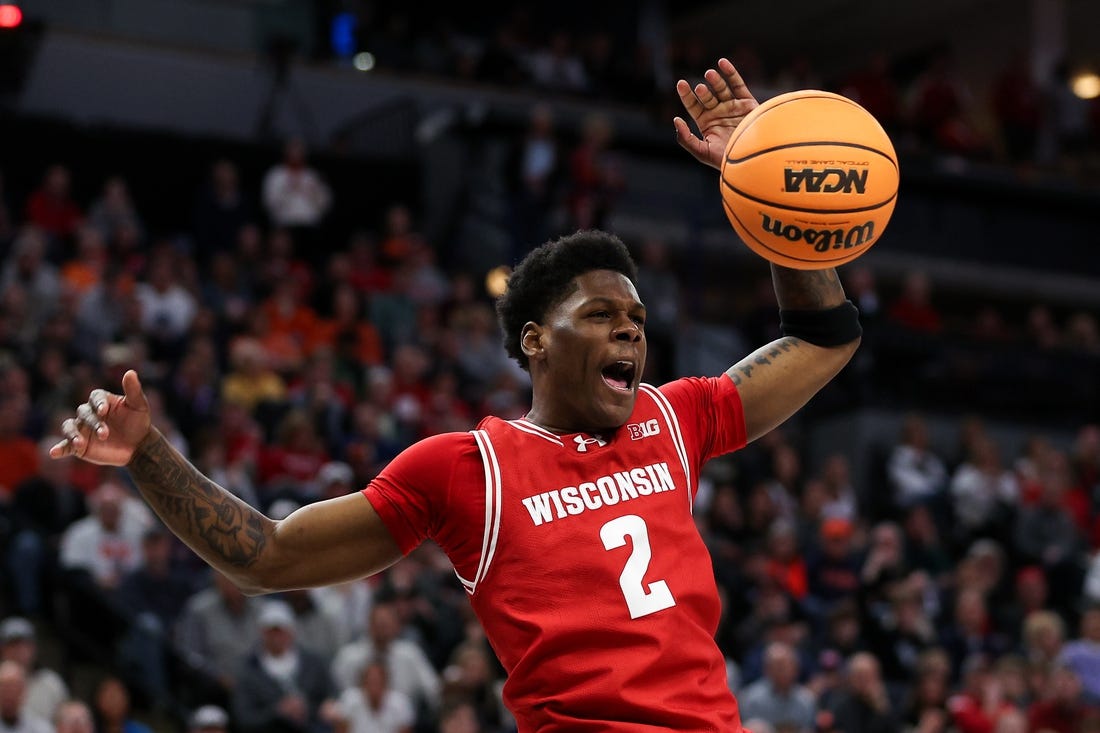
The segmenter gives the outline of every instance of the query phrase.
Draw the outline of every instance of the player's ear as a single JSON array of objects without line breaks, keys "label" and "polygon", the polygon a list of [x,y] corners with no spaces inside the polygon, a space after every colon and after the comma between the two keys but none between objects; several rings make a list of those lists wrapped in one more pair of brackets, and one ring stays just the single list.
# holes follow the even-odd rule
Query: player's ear
[{"label": "player's ear", "polygon": [[541,359],[544,352],[544,333],[542,327],[535,322],[529,321],[524,326],[521,332],[520,343],[523,352],[529,360],[536,360]]}]

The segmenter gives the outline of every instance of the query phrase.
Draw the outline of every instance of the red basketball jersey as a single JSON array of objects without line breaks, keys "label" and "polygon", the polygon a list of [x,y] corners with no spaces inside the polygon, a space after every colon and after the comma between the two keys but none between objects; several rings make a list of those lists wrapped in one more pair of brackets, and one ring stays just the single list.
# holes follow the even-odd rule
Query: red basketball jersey
[{"label": "red basketball jersey", "polygon": [[[739,397],[730,379],[682,379],[658,389],[643,384],[630,420],[609,435],[557,435],[527,421],[487,418],[469,435],[438,436],[412,448],[420,460],[397,460],[364,491],[406,553],[425,537],[433,537],[449,555],[493,647],[509,675],[503,693],[521,731],[740,731],[737,705],[727,685],[724,659],[713,639],[721,612],[709,554],[697,530],[691,512],[700,468],[708,458],[743,446],[745,437]],[[450,474],[442,487],[423,470],[428,463]]]}]

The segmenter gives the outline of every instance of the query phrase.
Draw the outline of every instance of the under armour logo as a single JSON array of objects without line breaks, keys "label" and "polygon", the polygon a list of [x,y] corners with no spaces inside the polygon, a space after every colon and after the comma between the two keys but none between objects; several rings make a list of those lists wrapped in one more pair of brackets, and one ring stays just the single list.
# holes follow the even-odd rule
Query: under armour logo
[{"label": "under armour logo", "polygon": [[577,451],[582,453],[587,452],[588,445],[595,444],[599,447],[606,446],[607,442],[597,437],[587,438],[580,435],[574,436],[574,441],[577,445]]}]

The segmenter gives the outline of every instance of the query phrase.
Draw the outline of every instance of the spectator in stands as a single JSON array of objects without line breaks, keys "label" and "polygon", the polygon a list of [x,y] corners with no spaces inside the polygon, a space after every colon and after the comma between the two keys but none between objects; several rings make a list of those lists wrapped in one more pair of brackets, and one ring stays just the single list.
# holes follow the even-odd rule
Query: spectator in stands
[{"label": "spectator in stands", "polygon": [[51,237],[62,239],[70,237],[83,220],[83,213],[78,205],[71,197],[71,173],[65,165],[54,164],[46,170],[40,187],[31,193],[26,203],[26,219],[28,223],[40,229]]},{"label": "spectator in stands", "polygon": [[198,311],[198,303],[195,296],[181,283],[178,256],[169,250],[163,249],[156,252],[150,260],[147,282],[139,282],[135,289],[135,295],[141,306],[141,325],[146,339],[152,348],[151,355],[156,360],[169,360],[181,354],[184,339]]},{"label": "spectator in stands", "polygon": [[301,503],[317,493],[316,480],[320,467],[329,461],[330,457],[313,422],[305,411],[299,408],[287,411],[279,420],[274,442],[262,447],[260,452],[257,477],[261,492],[261,502],[269,502],[276,498],[285,497],[293,498]]},{"label": "spectator in stands", "polygon": [[196,593],[186,603],[178,620],[176,631],[176,646],[193,668],[201,671],[228,689],[233,687],[235,673],[249,653],[259,635],[258,617],[261,601],[247,597],[230,581],[219,573],[212,573],[212,585]]},{"label": "spectator in stands", "polygon": [[141,541],[142,564],[124,576],[118,589],[119,610],[125,619],[127,629],[119,647],[120,662],[124,669],[134,673],[134,679],[139,681],[142,690],[155,699],[161,699],[168,690],[166,658],[176,621],[192,592],[192,581],[172,561],[172,552],[176,539],[161,525],[155,524],[145,531]]},{"label": "spectator in stands", "polygon": [[963,545],[969,545],[972,540],[980,536],[1003,536],[1010,528],[1020,496],[1020,490],[1016,474],[1003,465],[999,446],[990,438],[982,437],[973,442],[965,462],[957,468],[950,480],[950,491],[953,503],[953,515],[957,522],[955,536]]},{"label": "spectator in stands", "polygon": [[999,130],[1002,145],[1007,162],[1015,166],[1035,164],[1038,156],[1038,143],[1043,121],[1043,113],[1046,108],[1043,90],[1036,82],[1029,63],[1031,59],[1024,53],[1013,53],[1008,63],[998,75],[993,84],[992,95],[992,107]]},{"label": "spectator in stands", "polygon": [[999,625],[1009,637],[1017,641],[1023,638],[1025,621],[1033,613],[1048,608],[1050,595],[1048,581],[1041,567],[1036,565],[1025,565],[1016,570],[1014,582],[1014,593],[1010,602],[994,610],[993,614]]},{"label": "spectator in stands", "polygon": [[510,154],[508,173],[512,195],[511,223],[513,240],[510,261],[518,261],[536,245],[549,237],[550,217],[558,201],[563,170],[561,144],[558,139],[553,111],[547,103],[536,103],[530,108],[527,126],[521,138],[513,144]]},{"label": "spectator in stands", "polygon": [[143,235],[143,225],[139,214],[131,198],[129,188],[124,178],[120,176],[112,176],[105,181],[101,194],[90,206],[87,220],[89,224],[97,229],[105,240],[112,241],[116,239],[119,231],[126,229],[136,232],[140,239]]},{"label": "spectator in stands", "polygon": [[914,677],[901,702],[900,709],[900,719],[909,733],[944,733],[949,728],[949,718],[946,708],[947,701],[951,690],[951,666],[946,654],[940,649],[934,648],[922,652],[916,663]]},{"label": "spectator in stands", "polygon": [[201,265],[207,265],[215,254],[232,252],[238,240],[239,234],[244,227],[256,219],[252,204],[241,189],[237,167],[233,161],[221,158],[212,165],[209,179],[197,196],[194,215],[195,251]]},{"label": "spectator in stands", "polygon": [[264,206],[270,220],[275,226],[291,230],[300,252],[316,254],[310,250],[316,243],[316,234],[332,203],[332,193],[318,171],[308,163],[305,142],[299,138],[293,138],[285,142],[282,161],[269,169],[264,176],[262,183],[262,197]]},{"label": "spectator in stands", "polygon": [[856,101],[873,115],[893,138],[901,141],[902,123],[901,94],[897,83],[891,75],[889,65],[889,59],[885,53],[877,52],[872,55],[866,67],[857,71],[842,84],[840,93]]},{"label": "spectator in stands", "polygon": [[648,236],[641,244],[638,259],[638,287],[647,294],[647,336],[648,346],[647,369],[652,369],[656,377],[650,381],[658,383],[672,377],[676,369],[676,336],[681,324],[681,285],[671,259],[670,247],[667,242],[656,236]]},{"label": "spectator in stands", "polygon": [[950,697],[947,704],[955,728],[961,733],[982,733],[996,729],[999,718],[1016,709],[1012,703],[1004,698],[1002,689],[992,672],[990,660],[979,654],[974,654],[965,661],[962,671],[962,688],[960,692]]},{"label": "spectator in stands", "polygon": [[955,67],[955,60],[950,49],[944,48],[934,53],[925,72],[914,82],[910,94],[908,113],[912,126],[926,149],[969,157],[984,154],[986,145],[972,124],[973,98]]},{"label": "spectator in stands", "polygon": [[365,300],[350,282],[338,285],[331,293],[330,316],[317,322],[314,326],[311,336],[311,348],[322,346],[332,349],[341,372],[350,376],[357,376],[364,366],[375,366],[383,363],[384,354],[379,331],[365,315]]},{"label": "spectator in stands", "polygon": [[790,646],[781,642],[773,642],[766,647],[764,661],[764,677],[745,687],[738,693],[739,709],[743,719],[757,718],[762,719],[777,727],[799,730],[809,730],[813,724],[816,706],[815,697],[809,689],[798,682],[800,676],[799,657]]},{"label": "spectator in stands", "polygon": [[47,242],[41,230],[25,226],[17,236],[10,255],[0,273],[0,291],[16,288],[21,289],[26,300],[27,313],[31,326],[40,329],[55,311],[62,292],[60,275],[55,265],[50,262],[47,256]]},{"label": "spectator in stands", "polygon": [[936,587],[943,588],[949,583],[953,567],[953,559],[947,544],[941,540],[940,531],[928,506],[922,503],[915,503],[904,513],[903,520],[906,566],[917,572],[921,572],[927,575]]},{"label": "spectator in stands", "polygon": [[886,590],[887,604],[875,603],[862,592],[861,625],[866,649],[874,654],[881,666],[881,676],[891,688],[897,688],[913,679],[919,654],[937,645],[936,628],[925,604],[923,589],[917,575],[889,584]]},{"label": "spectator in stands", "polygon": [[52,733],[52,726],[44,719],[28,711],[25,704],[27,686],[26,671],[22,665],[13,661],[0,662],[0,725],[11,733]]},{"label": "spectator in stands", "polygon": [[1041,350],[1048,350],[1060,347],[1063,340],[1062,334],[1049,307],[1043,304],[1036,304],[1027,313],[1025,329],[1029,345],[1036,347]]},{"label": "spectator in stands", "polygon": [[346,688],[340,695],[334,727],[335,733],[411,733],[415,722],[415,712],[411,701],[402,693],[390,687],[386,665],[381,660],[374,660],[367,663],[361,673],[359,685]]},{"label": "spectator in stands", "polygon": [[56,728],[55,733],[95,733],[94,720],[91,710],[87,704],[80,700],[73,699],[63,702],[59,707],[57,713],[53,720]]},{"label": "spectator in stands", "polygon": [[62,535],[60,549],[60,562],[63,568],[88,574],[98,587],[107,590],[115,590],[126,574],[141,566],[141,537],[151,521],[151,513],[146,506],[130,495],[128,491],[112,479],[100,485],[89,499],[92,514],[71,524]]},{"label": "spectator in stands", "polygon": [[819,730],[853,733],[893,733],[896,729],[896,718],[881,676],[878,661],[871,653],[861,652],[852,656],[847,662],[844,687],[839,691],[825,709],[827,715],[818,717]]},{"label": "spectator in stands", "polygon": [[83,225],[78,231],[76,237],[76,250],[75,255],[64,261],[59,271],[61,282],[66,291],[79,299],[91,289],[101,283],[110,264],[106,241],[99,229],[91,225]]},{"label": "spectator in stands", "polygon": [[263,402],[281,402],[286,397],[286,384],[280,375],[271,367],[269,354],[264,346],[257,339],[244,335],[234,340],[230,346],[230,371],[222,378],[221,395],[223,401],[240,407],[250,414]]},{"label": "spectator in stands", "polygon": [[279,597],[293,611],[298,642],[301,646],[326,660],[332,660],[341,646],[340,631],[340,619],[335,613],[332,607],[318,603],[312,593],[305,589],[282,592]]},{"label": "spectator in stands", "polygon": [[357,670],[362,668],[366,661],[376,657],[385,660],[391,685],[409,697],[418,710],[436,710],[439,706],[441,691],[441,680],[421,647],[414,642],[401,637],[403,631],[395,604],[377,600],[370,611],[367,635],[363,640],[344,646],[332,662],[332,676],[338,688],[342,690],[355,685]]},{"label": "spectator in stands", "polygon": [[537,86],[554,91],[580,93],[588,89],[588,80],[583,63],[574,48],[572,36],[566,30],[555,30],[551,35],[547,46],[532,53],[527,60],[531,80]]},{"label": "spectator in stands", "polygon": [[481,725],[488,730],[514,729],[514,721],[504,708],[502,699],[503,681],[495,677],[490,648],[483,638],[467,640],[455,647],[448,664],[442,670],[443,683],[442,698],[445,704],[458,700],[466,700],[474,705]]},{"label": "spectator in stands", "polygon": [[5,503],[9,502],[18,485],[36,475],[39,463],[39,452],[33,441],[24,434],[23,430],[27,415],[29,395],[19,393],[0,395],[0,498]]},{"label": "spectator in stands", "polygon": [[319,717],[322,704],[333,695],[333,689],[325,660],[300,645],[297,640],[297,628],[293,612],[283,601],[266,601],[258,616],[259,644],[238,669],[232,696],[232,707],[235,721],[242,733],[319,733],[328,727]]},{"label": "spectator in stands", "polygon": [[1085,699],[1092,705],[1100,705],[1100,606],[1093,605],[1085,609],[1081,616],[1078,637],[1065,643],[1058,657],[1059,662],[1074,673],[1079,678]]},{"label": "spectator in stands", "polygon": [[917,270],[908,273],[904,279],[901,293],[892,301],[887,312],[887,318],[895,324],[911,331],[922,334],[936,334],[942,331],[943,327],[942,315],[931,299],[932,281],[926,272]]},{"label": "spectator in stands", "polygon": [[1014,546],[1021,560],[1042,566],[1050,578],[1053,594],[1052,603],[1070,602],[1073,596],[1081,586],[1081,572],[1079,568],[1079,553],[1085,549],[1081,533],[1065,503],[1070,478],[1067,465],[1063,459],[1053,459],[1042,468],[1040,493],[1037,504],[1022,507],[1017,516],[1014,528]]},{"label": "spectator in stands", "polygon": [[1087,700],[1083,693],[1082,685],[1077,673],[1067,666],[1057,665],[1050,675],[1046,694],[1030,706],[1027,712],[1031,730],[1054,733],[1075,733],[1085,729],[1089,722],[1095,723],[1100,717],[1100,713],[1094,700]]},{"label": "spectator in stands", "polygon": [[439,718],[439,733],[482,733],[484,729],[479,722],[474,706],[468,701],[457,701],[442,709]]},{"label": "spectator in stands", "polygon": [[217,705],[208,704],[198,708],[188,717],[188,733],[228,733],[230,723],[228,714],[223,708]]},{"label": "spectator in stands", "polygon": [[23,710],[44,720],[53,720],[63,702],[69,698],[69,689],[63,678],[54,669],[39,665],[36,629],[28,619],[21,617],[11,616],[0,622],[0,662],[15,662],[21,666],[25,674],[26,688]]},{"label": "spectator in stands", "polygon": [[827,614],[836,604],[855,596],[860,584],[861,559],[860,554],[854,543],[855,528],[851,520],[841,517],[828,517],[820,524],[819,541],[806,559],[809,596],[818,607],[820,614]]},{"label": "spectator in stands", "polygon": [[1010,642],[1004,634],[994,626],[986,598],[979,589],[972,587],[962,587],[957,592],[954,601],[953,614],[950,620],[942,626],[939,636],[941,646],[951,655],[954,672],[957,678],[961,677],[962,667],[966,660],[976,655],[981,655],[984,659],[993,660],[1010,649]]},{"label": "spectator in stands", "polygon": [[567,200],[571,229],[602,228],[608,219],[616,199],[625,184],[619,162],[610,150],[614,129],[611,119],[603,114],[595,113],[584,120],[581,140],[568,154]]},{"label": "spectator in stands", "polygon": [[892,486],[895,505],[903,509],[917,502],[929,502],[938,518],[945,516],[942,509],[948,477],[944,461],[931,449],[927,424],[923,416],[915,413],[906,416],[902,426],[900,441],[893,448],[888,458],[887,473]]},{"label": "spectator in stands", "polygon": [[93,700],[94,712],[99,733],[154,733],[150,728],[131,717],[131,701],[130,692],[124,683],[118,677],[108,676],[100,681],[95,690]]},{"label": "spectator in stands", "polygon": [[1055,612],[1048,610],[1032,611],[1025,619],[1021,640],[1021,650],[1028,664],[1045,671],[1056,662],[1063,649],[1066,635],[1065,621]]}]

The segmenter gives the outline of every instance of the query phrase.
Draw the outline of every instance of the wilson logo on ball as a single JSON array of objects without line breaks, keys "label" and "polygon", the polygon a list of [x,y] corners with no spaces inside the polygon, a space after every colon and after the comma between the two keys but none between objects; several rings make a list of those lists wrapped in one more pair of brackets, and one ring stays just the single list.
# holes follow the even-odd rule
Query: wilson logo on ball
[{"label": "wilson logo on ball", "polygon": [[868,170],[829,168],[818,170],[810,168],[804,168],[800,170],[784,168],[785,191],[789,193],[795,193],[804,191],[810,193],[853,193],[864,194],[866,190]]},{"label": "wilson logo on ball", "polygon": [[781,220],[775,219],[766,214],[762,214],[761,229],[766,233],[780,237],[792,242],[803,241],[813,246],[816,252],[825,252],[831,249],[850,249],[873,241],[875,228],[873,220],[848,228],[825,229],[803,228],[793,224],[784,224]]}]

